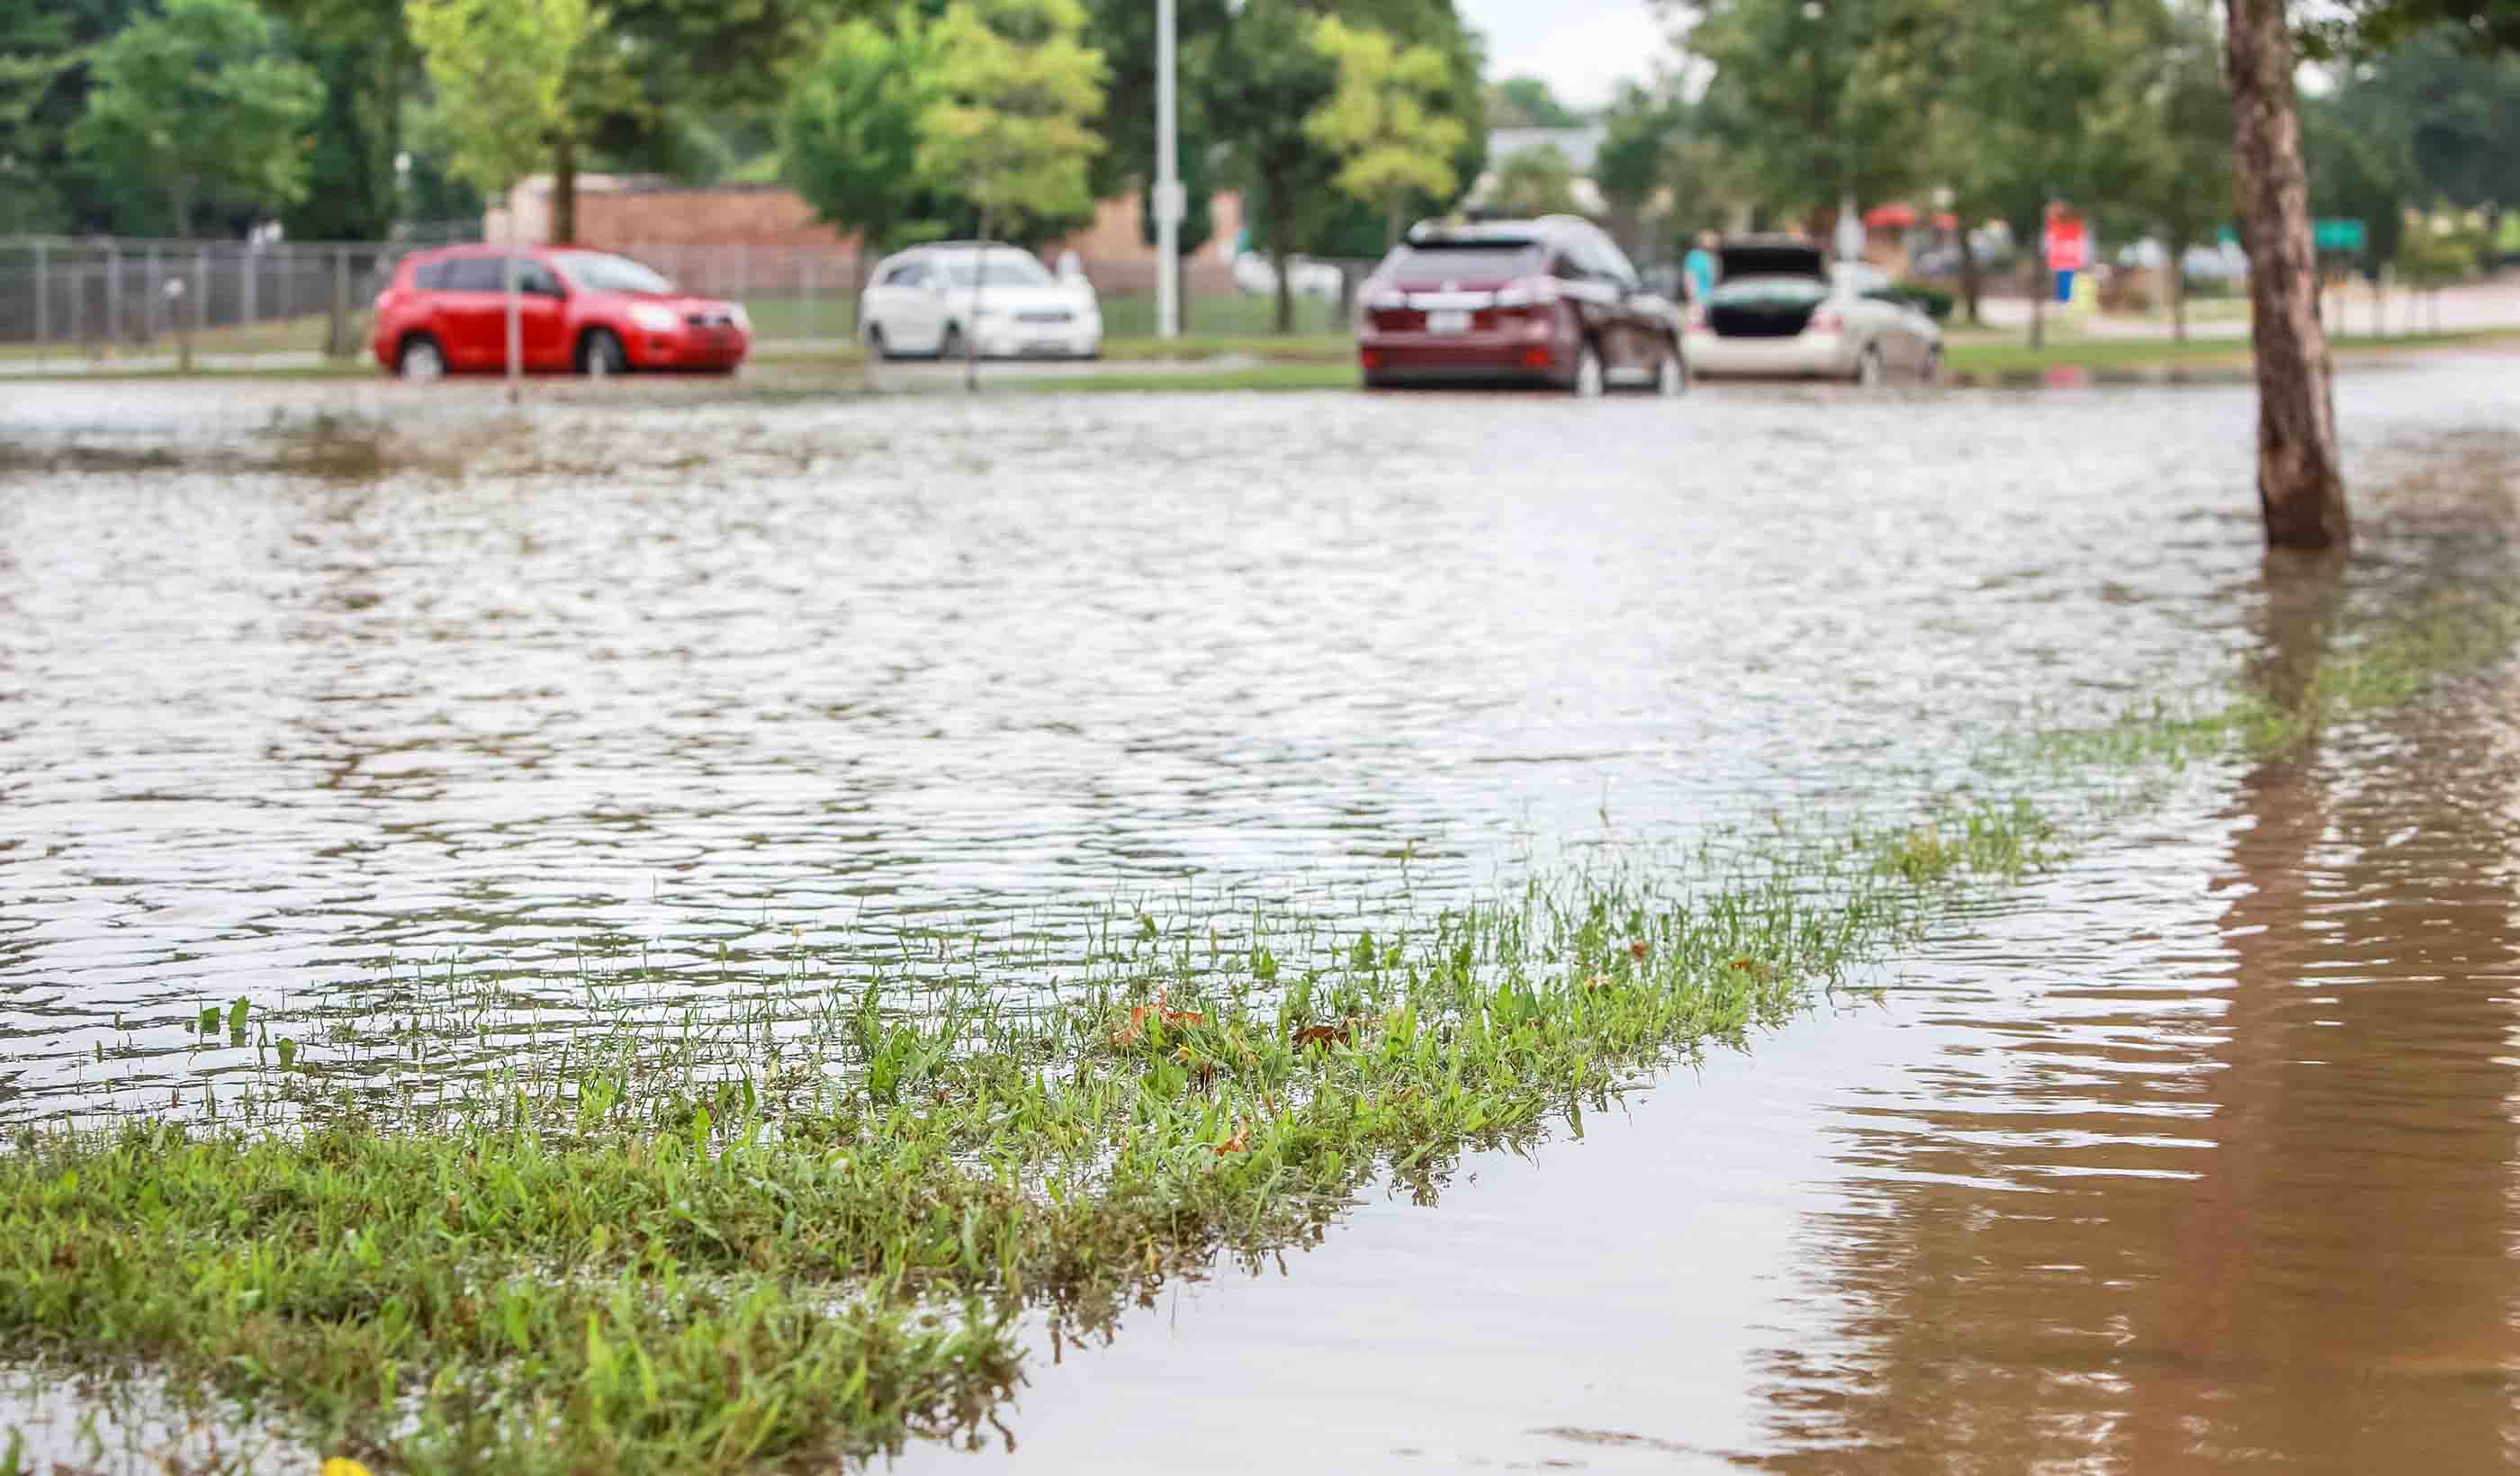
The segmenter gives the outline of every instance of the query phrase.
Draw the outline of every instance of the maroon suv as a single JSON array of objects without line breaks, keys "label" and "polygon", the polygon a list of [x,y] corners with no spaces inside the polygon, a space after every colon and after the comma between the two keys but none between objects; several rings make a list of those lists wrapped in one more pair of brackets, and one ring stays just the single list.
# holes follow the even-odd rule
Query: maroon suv
[{"label": "maroon suv", "polygon": [[1672,303],[1644,288],[1627,257],[1604,233],[1580,217],[1552,216],[1535,220],[1418,225],[1365,283],[1359,328],[1360,364],[1369,386],[1503,381],[1540,383],[1590,395],[1621,382],[1677,395],[1688,380],[1680,316]]}]

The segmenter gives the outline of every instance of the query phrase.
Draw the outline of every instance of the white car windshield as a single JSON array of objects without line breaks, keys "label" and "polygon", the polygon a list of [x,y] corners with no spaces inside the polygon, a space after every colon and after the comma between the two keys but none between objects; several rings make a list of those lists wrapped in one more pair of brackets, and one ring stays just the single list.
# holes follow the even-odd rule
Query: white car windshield
[{"label": "white car windshield", "polygon": [[583,290],[664,295],[675,292],[673,282],[652,270],[630,259],[607,254],[587,253],[555,253],[551,259],[555,267],[573,285]]},{"label": "white car windshield", "polygon": [[984,265],[985,277],[981,286],[1053,286],[1054,278],[1036,258],[1019,248],[1010,247],[1001,252],[992,250],[983,257],[974,253],[938,258],[938,267],[955,287],[973,286],[975,271]]}]

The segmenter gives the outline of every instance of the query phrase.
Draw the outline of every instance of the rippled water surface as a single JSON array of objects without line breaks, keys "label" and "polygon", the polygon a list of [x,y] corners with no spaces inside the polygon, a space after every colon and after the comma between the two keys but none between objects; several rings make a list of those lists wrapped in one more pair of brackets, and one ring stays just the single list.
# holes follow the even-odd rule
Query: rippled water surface
[{"label": "rippled water surface", "polygon": [[[0,403],[0,1116],[143,1109],[249,1064],[251,1048],[199,1047],[186,1027],[203,1004],[388,999],[414,966],[495,976],[565,1012],[589,959],[641,961],[698,992],[913,959],[936,931],[983,942],[936,967],[1053,981],[1104,903],[1234,893],[1326,911],[1394,882],[1453,894],[1603,832],[1660,840],[1779,806],[1894,807],[2002,736],[2208,686],[2301,638],[2262,579],[2249,485],[2253,403],[2241,387],[1881,396],[1768,389],[1652,402],[1333,395],[555,403],[512,424],[486,398],[390,388],[26,388]],[[1489,1465],[1829,1470],[2491,1469],[2512,1454],[2512,738],[2498,678],[2333,739],[2304,764],[2200,767],[2123,831],[1907,960],[1882,1003],[1827,1010],[1539,1151],[1467,1163],[1433,1208],[1375,1201],[1270,1275],[1185,1285],[1095,1349],[1064,1348],[1007,1414],[1016,1461],[1049,1469],[1443,1469]],[[2348,378],[2338,397],[2371,530],[2345,605],[2499,568],[2498,538],[2435,514],[2508,496],[2520,360],[2467,356]]]}]

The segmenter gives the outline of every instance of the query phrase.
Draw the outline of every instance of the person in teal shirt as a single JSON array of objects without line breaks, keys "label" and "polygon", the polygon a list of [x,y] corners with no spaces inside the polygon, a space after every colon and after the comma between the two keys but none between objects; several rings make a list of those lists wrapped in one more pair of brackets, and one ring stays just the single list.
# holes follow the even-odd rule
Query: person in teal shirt
[{"label": "person in teal shirt", "polygon": [[1693,303],[1703,302],[1715,285],[1717,237],[1711,232],[1700,233],[1694,247],[1684,258],[1683,270],[1688,286],[1688,300]]}]

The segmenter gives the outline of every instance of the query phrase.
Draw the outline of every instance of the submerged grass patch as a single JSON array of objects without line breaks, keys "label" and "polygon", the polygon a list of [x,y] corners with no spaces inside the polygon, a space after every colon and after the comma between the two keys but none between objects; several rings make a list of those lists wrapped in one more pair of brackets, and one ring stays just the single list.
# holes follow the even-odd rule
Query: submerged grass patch
[{"label": "submerged grass patch", "polygon": [[[952,989],[912,1000],[885,978],[830,980],[804,1020],[747,1016],[713,1072],[628,1030],[563,1046],[417,1103],[323,1073],[313,1023],[233,1009],[204,1014],[202,1034],[278,1031],[259,1128],[160,1122],[28,1132],[0,1160],[0,1343],[63,1365],[132,1369],[284,1419],[319,1451],[412,1470],[712,1472],[788,1468],[984,1426],[1021,1371],[1015,1318],[1088,1329],[1221,1255],[1254,1259],[1310,1239],[1376,1181],[1431,1196],[1465,1149],[1527,1144],[1708,1045],[1741,1046],[1877,961],[1964,897],[2045,867],[2080,816],[1983,796],[1947,801],[1902,823],[1822,828],[1782,821],[1652,863],[1604,860],[1430,916],[1379,914],[1339,928],[1116,914],[1091,969],[1045,1002]],[[2326,723],[2406,700],[2430,677],[2508,650],[2515,606],[2490,600],[2439,604],[2349,643],[2308,671],[2264,670],[2228,701],[2043,739],[2037,751],[2063,766],[2104,766],[2295,752]]]},{"label": "submerged grass patch", "polygon": [[55,1359],[143,1363],[185,1384],[286,1410],[319,1447],[413,1469],[725,1471],[895,1445],[909,1432],[972,1428],[1018,1374],[1010,1317],[1029,1306],[1087,1327],[1223,1250],[1252,1256],[1304,1240],[1378,1175],[1429,1191],[1463,1148],[1530,1139],[1552,1118],[1597,1108],[1675,1055],[1777,1023],[1911,930],[1961,880],[2007,877],[2042,862],[2048,823],[2026,808],[1983,808],[1820,845],[1733,836],[1699,852],[1686,885],[1624,867],[1580,872],[1380,935],[1359,930],[1301,965],[1255,948],[1225,975],[1170,964],[1161,949],[1042,1007],[888,1012],[876,986],[829,1020],[820,1070],[670,1087],[598,1058],[569,1080],[496,1078],[423,1132],[352,1115],[261,1135],[160,1124],[25,1135],[0,1167],[0,1339]]}]

